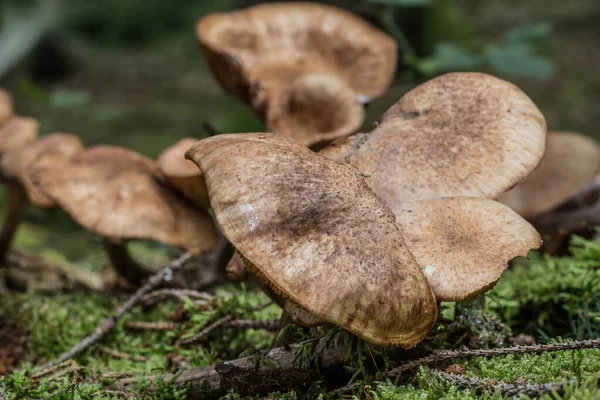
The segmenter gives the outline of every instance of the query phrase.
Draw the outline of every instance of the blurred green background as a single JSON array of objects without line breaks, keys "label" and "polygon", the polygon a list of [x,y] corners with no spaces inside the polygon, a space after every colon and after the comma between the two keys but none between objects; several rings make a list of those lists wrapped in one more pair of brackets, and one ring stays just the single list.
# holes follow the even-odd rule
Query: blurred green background
[{"label": "blurred green background", "polygon": [[[263,126],[245,106],[224,94],[208,72],[194,32],[195,22],[203,15],[247,6],[260,2],[249,0],[95,0],[4,0],[0,9],[0,85],[13,93],[17,113],[40,119],[43,134],[59,131],[79,134],[87,145],[114,144],[134,149],[152,157],[182,137],[204,137],[203,123],[207,122],[223,133],[262,130]],[[514,82],[530,95],[546,116],[550,129],[578,131],[600,138],[600,0],[486,0],[374,0],[352,1],[333,0],[327,2],[356,12],[394,36],[400,43],[401,61],[395,84],[388,94],[370,105],[365,130],[388,107],[418,83],[447,71],[472,70],[489,72]],[[83,232],[60,211],[42,212],[30,208],[17,240],[18,246],[61,255],[72,261],[85,262],[99,254],[89,249],[99,248],[98,240]]]}]

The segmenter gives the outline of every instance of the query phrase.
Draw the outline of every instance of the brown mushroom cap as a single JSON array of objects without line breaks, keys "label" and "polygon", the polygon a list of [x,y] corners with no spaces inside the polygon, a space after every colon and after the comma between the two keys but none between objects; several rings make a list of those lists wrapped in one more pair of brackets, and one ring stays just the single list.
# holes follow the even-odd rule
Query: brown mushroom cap
[{"label": "brown mushroom cap", "polygon": [[483,198],[456,197],[404,203],[395,210],[398,224],[408,247],[421,267],[439,301],[452,301],[463,300],[484,292],[493,286],[507,267],[510,260],[518,256],[526,256],[531,249],[538,249],[541,245],[541,239],[539,234],[530,224],[509,208],[495,201]]},{"label": "brown mushroom cap", "polygon": [[12,99],[10,95],[7,91],[0,89],[0,125],[4,123],[10,119],[13,115],[13,108]]},{"label": "brown mushroom cap", "polygon": [[37,141],[8,152],[2,159],[1,166],[4,176],[10,179],[15,179],[19,181],[24,188],[26,192],[30,203],[37,207],[43,208],[47,208],[55,206],[55,202],[41,191],[34,182],[30,172],[30,167],[34,162],[42,157],[46,159],[51,157],[53,161],[58,162],[83,148],[83,143],[76,135],[59,133],[55,133],[43,137]]},{"label": "brown mushroom cap", "polygon": [[[263,4],[228,13],[208,15],[200,20],[197,26],[197,34],[212,72],[226,91],[249,104],[261,118],[265,119],[270,130],[279,133],[290,120],[295,129],[287,128],[285,133],[298,131],[303,143],[309,145],[356,132],[362,123],[363,112],[358,110],[361,100],[378,97],[387,91],[392,81],[397,61],[397,47],[392,38],[359,17],[339,8],[315,3],[288,2]],[[295,120],[290,112],[283,112],[288,118],[282,118],[281,107],[297,104],[306,116]],[[324,118],[319,105],[325,102],[328,112],[333,114],[331,119]],[[316,85],[325,85],[324,98],[319,98],[314,90]],[[310,103],[315,101],[319,104],[312,108]],[[302,79],[313,73],[315,77]]]},{"label": "brown mushroom cap", "polygon": [[279,94],[273,101],[267,112],[267,127],[273,132],[288,136],[308,146],[317,146],[322,142],[326,143],[359,130],[363,123],[365,113],[363,105],[359,103],[355,93],[342,81],[333,76],[321,74],[310,74],[296,80]]},{"label": "brown mushroom cap", "polygon": [[165,184],[164,179],[153,161],[135,152],[122,148],[111,146],[95,146],[76,153],[67,160],[60,162],[42,160],[34,166],[33,175],[40,188],[63,208],[82,226],[94,233],[107,238],[120,240],[135,239],[149,239],[185,249],[194,254],[212,249],[216,242],[216,234],[210,217],[205,212],[195,209]]},{"label": "brown mushroom cap", "polygon": [[186,156],[198,164],[204,175],[216,219],[223,233],[273,289],[316,316],[342,327],[372,343],[412,347],[425,337],[437,318],[436,303],[430,287],[404,242],[393,215],[370,190],[361,175],[354,168],[318,155],[291,139],[279,135],[251,133],[215,136],[203,140],[189,150]]},{"label": "brown mushroom cap", "polygon": [[39,122],[33,118],[14,116],[0,126],[0,155],[34,141],[38,137]]},{"label": "brown mushroom cap", "polygon": [[533,102],[516,86],[492,76],[480,73],[450,73],[431,80],[409,92],[384,114],[378,127],[350,149],[347,141],[341,153],[344,159],[369,177],[368,182],[373,191],[392,209],[403,202],[443,197],[469,196],[494,198],[516,184],[538,165],[545,150],[546,125],[544,118]]},{"label": "brown mushroom cap", "polygon": [[201,172],[193,162],[185,159],[185,154],[188,149],[198,142],[198,139],[190,138],[183,138],[174,145],[164,150],[158,157],[156,162],[158,167],[172,186],[186,197],[201,207],[210,207],[207,191],[203,176]]},{"label": "brown mushroom cap", "polygon": [[548,134],[546,152],[538,168],[531,173],[526,179],[508,192],[501,196],[498,200],[510,207],[524,217],[528,219],[538,216],[554,209],[562,204],[572,197],[590,181],[600,169],[600,150],[598,144],[592,139],[581,134],[565,132],[554,132]]}]

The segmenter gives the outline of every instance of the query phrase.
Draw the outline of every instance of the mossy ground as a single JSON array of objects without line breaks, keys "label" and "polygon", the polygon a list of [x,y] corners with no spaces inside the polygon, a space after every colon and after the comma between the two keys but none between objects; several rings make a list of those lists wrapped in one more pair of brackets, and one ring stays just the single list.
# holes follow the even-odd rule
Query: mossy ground
[{"label": "mossy ground", "polygon": [[[138,381],[130,394],[134,398],[174,399],[185,398],[185,388],[176,388],[167,381],[150,390],[146,378],[149,374],[174,373],[182,369],[203,367],[220,360],[232,359],[271,346],[274,335],[261,330],[225,328],[217,329],[197,345],[182,346],[178,340],[191,336],[223,315],[233,315],[237,318],[268,319],[278,318],[279,310],[273,305],[260,310],[259,306],[270,302],[265,295],[249,287],[226,285],[213,289],[217,299],[210,310],[200,311],[191,300],[168,300],[150,308],[134,307],[104,340],[80,355],[64,371],[39,379],[34,377],[43,363],[56,357],[88,334],[124,300],[125,296],[76,293],[51,295],[12,293],[2,299],[0,314],[11,318],[27,332],[27,354],[19,368],[0,380],[7,383],[7,399],[35,398],[76,399],[108,399],[121,395],[110,392],[112,384],[120,377],[133,377]],[[571,256],[562,258],[533,256],[507,271],[495,289],[487,295],[487,312],[512,328],[512,334],[527,332],[540,342],[597,337],[600,328],[595,297],[600,290],[600,242],[574,238]],[[531,383],[570,382],[568,390],[560,396],[546,395],[546,399],[600,399],[596,386],[600,369],[600,350],[591,349],[529,355],[454,360],[433,367],[443,370],[453,363],[464,366],[464,377],[477,377],[512,383],[518,380]],[[364,356],[356,347],[356,360],[348,366],[362,387],[357,393],[350,392],[346,398],[367,399],[503,399],[501,395],[493,392],[476,395],[473,390],[461,389],[439,377],[428,367],[407,373],[398,387],[383,377],[383,372],[394,364],[380,363],[376,369],[363,373],[360,358]],[[134,331],[126,327],[128,321],[169,321],[183,310],[189,314],[176,328],[165,332]],[[294,392],[272,394],[273,399],[330,398],[326,390],[316,385]],[[476,339],[491,333],[476,319],[471,330]],[[457,311],[448,303],[443,313],[447,318]],[[228,398],[237,399],[243,398],[233,393]],[[450,342],[441,344],[450,348]],[[533,309],[540,311],[531,315]]]}]

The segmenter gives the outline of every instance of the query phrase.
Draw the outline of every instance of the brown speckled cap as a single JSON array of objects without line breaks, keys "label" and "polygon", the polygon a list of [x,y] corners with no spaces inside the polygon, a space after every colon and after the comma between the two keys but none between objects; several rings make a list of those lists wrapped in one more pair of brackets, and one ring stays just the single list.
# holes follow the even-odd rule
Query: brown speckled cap
[{"label": "brown speckled cap", "polygon": [[39,123],[36,119],[25,117],[14,116],[0,125],[0,156],[12,150],[35,141],[38,135]]},{"label": "brown speckled cap", "polygon": [[54,200],[82,226],[96,234],[109,239],[148,239],[178,247],[195,254],[210,250],[216,244],[216,235],[210,215],[191,206],[169,187],[153,161],[135,152],[122,148],[111,146],[95,146],[76,153],[65,161],[58,163],[54,161],[37,163],[36,170],[32,172],[36,183],[48,196]]},{"label": "brown speckled cap", "polygon": [[37,160],[43,159],[46,162],[50,162],[50,158],[54,162],[59,162],[83,148],[83,142],[74,134],[54,133],[43,137],[36,141],[11,151],[4,155],[1,162],[1,167],[3,174],[6,178],[17,180],[24,188],[26,192],[30,203],[37,207],[43,208],[47,208],[55,206],[55,202],[41,191],[35,183],[31,174],[33,166]]},{"label": "brown speckled cap", "polygon": [[198,164],[204,174],[215,216],[221,230],[247,262],[249,266],[277,292],[319,318],[342,327],[372,343],[398,345],[409,348],[422,341],[437,319],[437,307],[432,291],[415,260],[406,247],[393,215],[369,189],[364,179],[354,168],[318,155],[291,139],[275,134],[248,133],[216,136],[203,140],[189,150],[186,156]]},{"label": "brown speckled cap", "polygon": [[376,129],[359,139],[347,140],[320,154],[347,162],[356,167],[365,175],[372,190],[394,211],[404,202],[443,197],[467,196],[494,198],[514,186],[538,165],[545,151],[546,125],[544,117],[528,96],[512,84],[489,75],[480,73],[451,73],[432,79],[406,94],[382,116]]},{"label": "brown speckled cap", "polygon": [[168,181],[172,186],[186,197],[198,205],[206,208],[210,207],[207,191],[203,176],[198,167],[191,161],[185,159],[185,154],[188,149],[198,142],[198,139],[190,138],[183,138],[174,145],[164,150],[157,158],[157,165]]},{"label": "brown speckled cap", "polygon": [[510,260],[518,256],[527,256],[528,252],[541,246],[541,239],[539,234],[530,224],[509,208],[495,201],[483,198],[456,197],[404,203],[397,210],[396,215],[398,224],[408,247],[423,270],[439,301],[457,301],[466,299],[486,291],[493,286],[507,267]]},{"label": "brown speckled cap", "polygon": [[600,169],[600,148],[594,140],[581,134],[566,132],[553,132],[548,134],[546,152],[538,168],[529,175],[526,179],[511,190],[499,198],[501,202],[507,205],[524,217],[530,219],[550,211],[562,204],[572,197],[590,181]]},{"label": "brown speckled cap", "polygon": [[[227,13],[208,15],[199,21],[196,31],[211,70],[226,91],[248,103],[261,118],[265,119],[270,130],[283,129],[285,125],[274,123],[284,116],[292,117],[290,112],[281,113],[281,105],[294,103],[290,101],[315,100],[313,87],[328,78],[332,82],[326,84],[329,111],[339,108],[338,113],[352,113],[360,104],[380,96],[387,91],[393,79],[397,60],[397,49],[394,40],[359,17],[340,8],[314,3],[288,2],[263,4]],[[295,129],[285,132],[296,133],[307,146],[326,139],[322,138],[351,134],[359,129],[358,115],[335,116],[329,124],[334,124],[325,133],[318,108],[308,108],[304,110],[312,110],[305,125],[295,121]],[[314,78],[302,81],[302,77],[315,74]],[[348,98],[351,91],[355,94],[352,101]],[[274,106],[278,111],[269,110]]]}]

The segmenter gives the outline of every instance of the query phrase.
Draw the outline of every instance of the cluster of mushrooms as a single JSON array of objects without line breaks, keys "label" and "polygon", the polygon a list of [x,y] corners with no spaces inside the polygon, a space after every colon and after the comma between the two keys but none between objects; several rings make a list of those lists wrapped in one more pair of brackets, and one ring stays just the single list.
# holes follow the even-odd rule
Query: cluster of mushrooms
[{"label": "cluster of mushrooms", "polygon": [[[347,11],[310,2],[260,5],[237,11],[203,17],[196,31],[212,72],[225,90],[250,105],[272,133],[221,134],[198,141],[187,137],[164,151],[155,162],[127,149],[110,146],[85,147],[74,135],[54,134],[37,139],[37,122],[13,115],[9,97],[3,93],[0,105],[0,171],[9,190],[9,212],[1,238],[5,252],[21,215],[11,199],[24,199],[39,207],[60,206],[82,226],[102,237],[117,271],[131,282],[140,282],[149,272],[129,257],[124,246],[127,240],[148,238],[197,254],[212,250],[221,233],[236,250],[227,267],[229,278],[258,283],[292,321],[307,326],[334,324],[374,344],[413,347],[424,338],[437,321],[437,302],[467,300],[490,289],[513,259],[541,246],[540,235],[528,220],[563,204],[594,178],[600,167],[600,152],[595,142],[575,133],[547,133],[545,118],[527,95],[510,83],[483,73],[451,73],[432,79],[407,93],[382,115],[373,131],[361,134],[366,104],[389,89],[396,66],[396,45],[389,36]],[[218,233],[208,211],[212,210]]]}]

